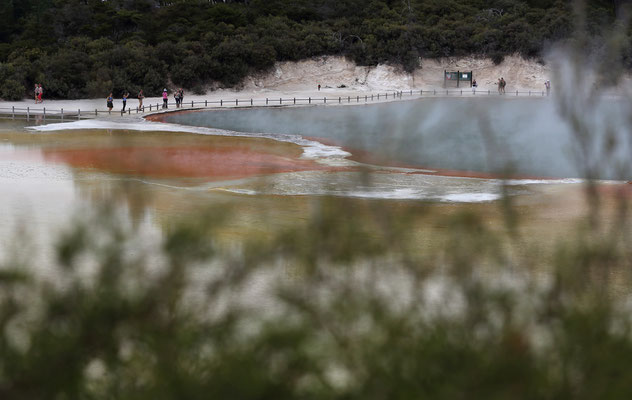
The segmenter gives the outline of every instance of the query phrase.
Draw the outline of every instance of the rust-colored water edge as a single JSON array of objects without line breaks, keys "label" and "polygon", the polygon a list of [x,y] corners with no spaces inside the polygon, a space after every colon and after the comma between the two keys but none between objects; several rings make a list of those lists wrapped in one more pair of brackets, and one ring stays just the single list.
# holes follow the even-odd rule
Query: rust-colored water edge
[{"label": "rust-colored water edge", "polygon": [[[195,113],[201,110],[193,109],[186,110],[182,109],[177,109],[175,110],[166,110],[148,115],[144,116],[143,118],[148,121],[155,122],[166,122],[166,118],[175,114],[186,114]],[[207,111],[210,109],[205,109],[203,110]]]},{"label": "rust-colored water edge", "polygon": [[312,161],[301,159],[302,149],[299,145],[279,142],[269,139],[198,135],[185,133],[139,133],[129,132],[125,134],[119,133],[117,140],[95,141],[92,147],[88,142],[79,148],[68,142],[68,147],[57,146],[43,149],[42,153],[46,161],[61,163],[77,168],[92,169],[112,173],[161,178],[200,178],[211,181],[245,178],[255,176],[276,173],[335,169]]}]

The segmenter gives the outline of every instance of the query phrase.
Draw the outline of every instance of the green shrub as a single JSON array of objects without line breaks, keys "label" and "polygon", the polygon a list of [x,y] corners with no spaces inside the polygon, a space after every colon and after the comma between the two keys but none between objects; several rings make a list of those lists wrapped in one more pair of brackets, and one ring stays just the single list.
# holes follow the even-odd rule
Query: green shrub
[{"label": "green shrub", "polygon": [[249,65],[253,68],[257,70],[264,70],[268,69],[273,66],[276,61],[277,57],[276,52],[272,46],[268,45],[261,45],[255,44],[251,46],[248,56]]},{"label": "green shrub", "polygon": [[143,79],[142,87],[146,96],[158,96],[166,85],[166,77],[154,69],[150,69],[145,75]]},{"label": "green shrub", "polygon": [[106,80],[98,78],[96,80],[92,80],[86,84],[85,92],[89,98],[100,98],[102,97],[105,98],[112,90],[113,85],[111,80]]},{"label": "green shrub", "polygon": [[[0,32],[0,60],[12,65],[16,71],[15,80],[29,86],[44,79],[50,79],[54,89],[47,94],[54,97],[81,96],[98,91],[96,70],[106,67],[118,74],[109,79],[118,88],[148,86],[154,90],[170,80],[191,87],[214,81],[230,86],[239,83],[249,72],[267,70],[277,61],[294,61],[318,55],[344,55],[362,65],[390,63],[409,71],[416,68],[418,56],[431,57],[486,55],[499,62],[505,55],[519,53],[526,57],[541,57],[550,44],[573,37],[576,26],[571,2],[536,0],[525,2],[513,0],[491,2],[462,0],[346,1],[323,0],[315,1],[297,0],[206,2],[196,0],[166,1],[56,1],[22,0],[19,6],[11,6],[0,10],[9,16]],[[614,24],[616,2],[586,2],[587,48],[598,50],[603,47],[603,36]],[[622,53],[628,68],[632,65],[629,48],[630,36],[628,28]],[[145,83],[148,74],[162,76]],[[194,64],[184,61],[194,56]]]},{"label": "green shrub", "polygon": [[206,88],[202,85],[198,85],[200,84],[193,86],[192,90],[195,95],[202,95],[206,94]]},{"label": "green shrub", "polygon": [[494,64],[497,65],[501,64],[504,60],[504,56],[505,57],[503,53],[496,52],[491,54],[491,58]]},{"label": "green shrub", "polygon": [[12,101],[22,100],[25,96],[25,89],[23,85],[19,82],[13,79],[8,79],[1,82],[0,85],[0,97],[5,100]]},{"label": "green shrub", "polygon": [[176,65],[170,69],[172,81],[178,86],[181,86],[185,88],[190,88],[194,86],[197,82],[197,77],[194,68],[190,65],[186,63],[176,64]]}]

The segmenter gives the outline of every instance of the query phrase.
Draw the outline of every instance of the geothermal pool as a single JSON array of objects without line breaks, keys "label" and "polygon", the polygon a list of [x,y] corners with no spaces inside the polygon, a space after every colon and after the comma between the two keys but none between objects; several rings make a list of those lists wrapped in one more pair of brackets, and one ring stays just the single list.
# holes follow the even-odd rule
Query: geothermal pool
[{"label": "geothermal pool", "polygon": [[574,183],[587,176],[603,180],[630,180],[630,138],[621,101],[603,101],[585,114],[588,137],[577,137],[557,111],[555,102],[547,98],[434,98],[411,101],[349,106],[320,106],[285,108],[255,108],[171,113],[151,117],[161,122],[140,120],[116,121],[87,120],[68,123],[31,126],[5,122],[0,129],[0,151],[3,156],[0,178],[15,180],[20,186],[32,178],[23,171],[40,171],[47,182],[56,177],[61,169],[76,182],[87,174],[98,185],[110,180],[132,182],[129,186],[161,185],[175,192],[220,192],[246,196],[270,195],[283,196],[316,196],[329,195],[356,198],[445,202],[484,202],[496,200],[506,185],[510,187],[505,193],[520,195],[530,185]]},{"label": "geothermal pool", "polygon": [[[581,163],[587,159],[593,173],[601,179],[630,179],[628,164],[630,158],[623,113],[616,102],[601,104],[590,121],[596,129],[587,152],[582,152],[566,123],[557,115],[554,103],[547,99],[427,99],[374,105],[220,110],[178,113],[162,116],[163,122],[137,120],[119,121],[90,120],[37,126],[18,122],[0,122],[0,261],[10,250],[8,244],[20,239],[15,230],[23,226],[32,234],[28,244],[49,251],[39,255],[43,264],[50,259],[55,235],[78,214],[105,204],[113,206],[132,224],[144,226],[150,234],[157,235],[172,217],[188,215],[212,206],[229,205],[239,211],[230,235],[252,230],[263,232],[294,223],[309,213],[310,199],[326,196],[344,197],[352,202],[420,203],[445,211],[476,206],[492,208],[503,192],[539,207],[550,201],[541,194],[559,188],[580,187],[578,178],[586,175]],[[605,136],[603,127],[612,127],[613,137]],[[502,173],[509,173],[507,180],[498,179]],[[562,209],[570,209],[560,200]],[[31,250],[18,246],[26,254]]]},{"label": "geothermal pool", "polygon": [[[554,101],[548,98],[435,98],[410,101],[354,106],[314,106],[310,107],[241,109],[176,113],[165,116],[165,122],[191,126],[202,126],[241,132],[296,135],[339,145],[352,154],[351,158],[381,163],[401,164],[423,168],[455,170],[479,173],[506,173],[523,177],[586,178],[586,162],[594,169],[594,177],[602,179],[631,179],[629,164],[631,152],[626,103],[614,100],[597,103],[595,109],[586,110],[582,117],[586,119],[589,137],[580,139],[571,133],[568,121],[561,118]],[[607,129],[612,129],[613,137],[608,137]],[[582,147],[582,142],[589,149],[586,153]],[[614,151],[608,147],[614,142]]]}]

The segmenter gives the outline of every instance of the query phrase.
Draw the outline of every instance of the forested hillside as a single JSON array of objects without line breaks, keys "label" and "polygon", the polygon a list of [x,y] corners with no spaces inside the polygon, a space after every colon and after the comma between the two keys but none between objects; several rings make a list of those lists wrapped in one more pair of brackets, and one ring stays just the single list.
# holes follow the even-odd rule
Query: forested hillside
[{"label": "forested hillside", "polygon": [[[212,80],[227,86],[238,84],[247,73],[268,69],[278,60],[296,60],[319,55],[344,55],[363,65],[391,63],[410,71],[418,66],[420,57],[484,55],[500,61],[504,55],[517,52],[527,57],[538,57],[554,42],[571,38],[575,22],[571,0],[202,0],[1,0],[0,8],[0,98],[17,99],[27,94],[35,82],[44,84],[47,97],[69,98],[106,96],[111,90],[117,96],[125,90],[135,92],[142,87],[148,95],[156,94],[164,85],[171,84],[199,91]],[[599,37],[612,27],[622,0],[590,1],[586,11],[587,30],[598,47]],[[630,47],[621,55],[629,61]]]}]

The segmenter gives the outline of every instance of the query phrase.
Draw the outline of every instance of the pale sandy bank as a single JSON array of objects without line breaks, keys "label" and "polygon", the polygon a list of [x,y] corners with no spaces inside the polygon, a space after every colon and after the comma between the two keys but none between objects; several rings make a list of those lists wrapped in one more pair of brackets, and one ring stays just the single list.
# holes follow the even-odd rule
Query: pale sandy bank
[{"label": "pale sandy bank", "polygon": [[506,57],[501,64],[495,65],[491,59],[471,57],[459,58],[429,59],[420,61],[420,67],[412,73],[407,73],[396,67],[387,65],[380,65],[373,67],[358,66],[342,57],[321,57],[299,62],[285,62],[277,63],[272,71],[249,77],[243,84],[243,89],[250,91],[283,90],[301,90],[315,88],[319,83],[322,87],[337,88],[343,85],[347,88],[360,91],[401,90],[442,88],[444,71],[471,71],[481,90],[496,90],[496,83],[501,76],[508,82],[507,90],[543,90],[545,81],[552,78],[550,68],[533,60],[526,60],[517,56]]}]

